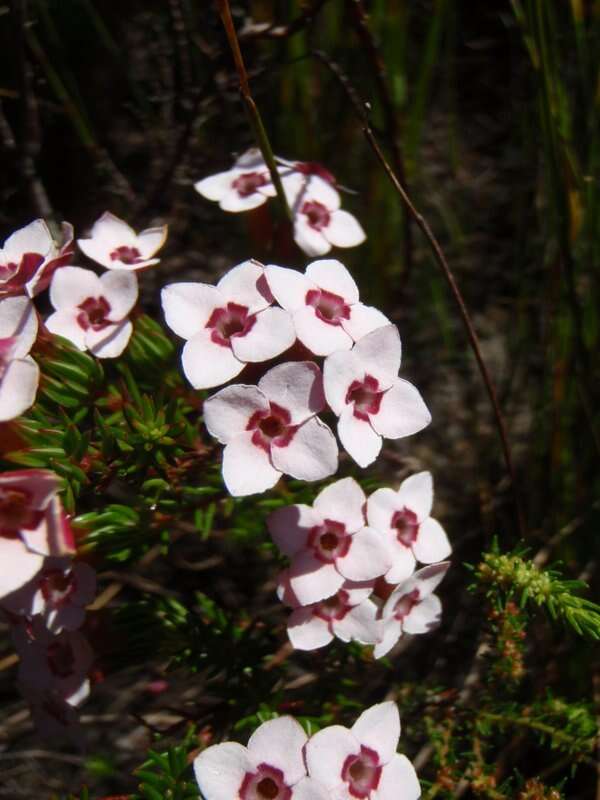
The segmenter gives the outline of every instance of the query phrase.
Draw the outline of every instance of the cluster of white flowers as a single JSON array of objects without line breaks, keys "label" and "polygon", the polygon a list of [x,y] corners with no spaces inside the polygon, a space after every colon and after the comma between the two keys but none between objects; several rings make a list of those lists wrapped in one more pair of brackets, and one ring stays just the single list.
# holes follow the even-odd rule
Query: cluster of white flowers
[{"label": "cluster of white flowers", "polygon": [[[320,256],[329,252],[333,246],[345,248],[359,245],[367,238],[358,220],[348,212],[341,209],[341,200],[334,177],[320,165],[312,162],[292,162],[278,158],[278,170],[286,199],[293,218],[294,241],[310,257]],[[231,169],[202,179],[195,184],[195,189],[207,199],[219,203],[221,210],[236,213],[252,210],[264,204],[268,199],[277,196],[268,167],[257,149],[250,149],[238,158]]]},{"label": "cluster of white flowers", "polygon": [[204,800],[348,800],[417,800],[421,794],[419,782],[413,766],[405,756],[396,752],[400,735],[400,718],[396,704],[388,701],[365,710],[350,729],[339,725],[328,726],[309,738],[296,720],[288,716],[279,717],[264,723],[252,734],[246,747],[234,742],[226,742],[208,747],[197,756],[194,762],[195,775]]},{"label": "cluster of white flowers", "polygon": [[49,470],[32,469],[1,473],[0,481],[0,607],[7,615],[11,623],[14,644],[19,656],[18,680],[21,691],[30,704],[37,726],[48,735],[64,732],[76,718],[76,708],[89,694],[89,674],[93,659],[92,649],[79,629],[84,622],[85,608],[94,598],[96,581],[94,570],[86,563],[73,561],[75,543],[70,526],[59,499],[59,478]]}]

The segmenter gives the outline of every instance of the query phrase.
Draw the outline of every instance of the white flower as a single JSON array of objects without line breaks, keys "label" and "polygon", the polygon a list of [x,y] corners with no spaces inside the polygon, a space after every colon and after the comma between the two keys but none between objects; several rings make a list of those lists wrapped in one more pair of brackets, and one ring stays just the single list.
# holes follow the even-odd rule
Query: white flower
[{"label": "white flower", "polygon": [[401,358],[401,347],[399,335],[395,326],[387,325],[369,333],[358,341],[351,351],[335,352],[326,358],[324,364],[324,387],[327,400],[331,408],[339,418],[338,435],[346,451],[362,467],[366,467],[375,460],[382,446],[382,437],[396,439],[416,433],[428,425],[431,420],[431,416],[418,390],[409,382],[398,377]]},{"label": "white flower", "polygon": [[206,199],[217,202],[222,210],[235,213],[251,210],[265,203],[268,198],[276,196],[276,190],[272,183],[269,171],[258,149],[252,148],[239,157],[231,169],[205,178],[194,184],[194,188]]},{"label": "white flower", "polygon": [[389,488],[378,489],[369,498],[367,508],[368,521],[371,526],[384,535],[389,546],[392,559],[392,565],[385,578],[388,583],[397,583],[409,577],[414,570],[417,561],[427,564],[443,561],[451,554],[451,547],[445,532],[439,522],[430,516],[433,503],[433,488],[432,477],[429,472],[421,472],[407,478],[401,485],[397,492]]},{"label": "white flower", "polygon": [[374,644],[381,639],[381,624],[377,619],[378,608],[369,598],[374,586],[374,581],[358,582],[346,581],[336,593],[326,599],[305,606],[300,604],[291,586],[289,573],[286,571],[279,576],[278,597],[285,603],[294,608],[288,619],[287,626],[288,637],[294,648],[302,650],[313,650],[327,645],[336,637],[345,642],[356,641],[365,644]]},{"label": "white flower", "polygon": [[133,272],[109,271],[98,277],[93,271],[75,267],[65,267],[55,272],[50,289],[50,300],[56,310],[45,322],[48,330],[69,340],[81,350],[89,350],[99,358],[112,358],[121,354],[127,345],[132,332],[132,323],[126,318],[137,300],[138,292],[137,278]]},{"label": "white flower", "polygon": [[271,369],[262,377],[257,386],[235,385],[224,388],[204,402],[204,419],[209,432],[225,445],[223,457],[223,477],[228,490],[233,496],[242,496],[264,491],[274,486],[283,472],[300,480],[313,481],[328,477],[336,471],[338,460],[337,444],[331,430],[315,416],[325,407],[320,369],[312,362],[294,362],[279,365]]},{"label": "white flower", "polygon": [[93,225],[90,238],[78,239],[77,243],[84,254],[99,264],[109,269],[134,271],[148,267],[159,263],[160,259],[154,257],[155,253],[164,245],[167,237],[168,229],[166,225],[144,230],[137,234],[126,222],[106,211]]},{"label": "white flower", "polygon": [[360,245],[366,238],[366,234],[354,216],[340,208],[341,203],[339,193],[329,182],[315,174],[306,175],[294,173],[284,177],[284,186],[293,215],[294,225],[294,239],[298,246],[309,256],[320,256],[326,254],[334,246],[345,248]]},{"label": "white flower", "polygon": [[52,632],[58,634],[64,629],[73,631],[81,627],[85,617],[85,607],[93,601],[96,589],[96,574],[93,568],[84,562],[72,562],[71,560],[48,558],[34,581],[31,606],[27,614],[42,615],[46,626]]},{"label": "white flower", "polygon": [[335,594],[347,580],[360,581],[372,580],[388,571],[391,561],[384,537],[365,526],[364,511],[366,496],[354,478],[344,478],[333,483],[321,491],[312,506],[298,505],[283,507],[272,512],[267,521],[270,533],[280,550],[291,558],[288,576],[292,591],[302,606],[313,603]]},{"label": "white flower", "polygon": [[178,335],[187,340],[182,355],[183,371],[195,389],[211,388],[223,384],[239,374],[247,363],[265,361],[280,354],[292,345],[296,337],[290,315],[282,309],[271,307],[273,299],[265,279],[263,266],[252,260],[241,263],[233,268],[214,286],[198,283],[171,284],[163,288],[161,298],[167,324]]},{"label": "white flower", "polygon": [[251,736],[246,747],[234,742],[227,742],[211,746],[200,753],[194,761],[195,776],[202,795],[207,800],[328,800],[328,793],[313,780],[307,777],[303,751],[308,738],[299,723],[291,717],[285,716],[264,722]]},{"label": "white flower", "polygon": [[26,294],[32,297],[47,287],[55,270],[69,261],[72,255],[73,227],[68,223],[62,223],[63,243],[59,248],[55,243],[47,225],[41,218],[18,230],[8,237],[0,251],[0,296]]},{"label": "white flower", "polygon": [[425,567],[397,586],[387,600],[381,614],[382,624],[382,635],[374,650],[374,656],[379,659],[391,650],[403,633],[416,634],[427,633],[439,624],[441,613],[441,602],[433,592],[445,575],[450,564],[446,562]]},{"label": "white flower", "polygon": [[36,396],[39,380],[39,368],[28,354],[37,336],[38,320],[34,306],[26,296],[0,298],[0,423],[17,417],[33,405]]},{"label": "white flower", "polygon": [[308,264],[304,275],[295,270],[273,265],[265,267],[265,276],[271,291],[281,306],[292,314],[297,338],[316,355],[326,356],[336,351],[350,349],[353,343],[377,328],[391,324],[379,310],[360,303],[358,287],[349,272],[341,262],[331,259],[321,259]]},{"label": "white flower", "polygon": [[309,775],[317,780],[338,800],[400,800],[417,800],[420,796],[420,785],[413,766],[405,756],[396,753],[400,732],[400,721],[397,706],[392,702],[385,702],[371,707],[361,714],[351,729],[338,725],[328,727],[316,733],[306,745],[306,761]]}]

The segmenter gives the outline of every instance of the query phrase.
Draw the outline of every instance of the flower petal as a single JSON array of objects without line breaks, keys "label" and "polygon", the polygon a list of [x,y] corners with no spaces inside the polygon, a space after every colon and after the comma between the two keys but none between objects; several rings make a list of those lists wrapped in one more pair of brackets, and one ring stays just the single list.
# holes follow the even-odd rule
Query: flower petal
[{"label": "flower petal", "polygon": [[216,287],[227,302],[234,302],[248,308],[250,313],[255,313],[264,309],[272,303],[272,298],[265,283],[265,271],[263,266],[254,260],[248,260],[231,268],[219,281]]},{"label": "flower petal", "polygon": [[320,288],[340,296],[349,304],[359,303],[359,290],[353,278],[347,269],[339,260],[333,259],[322,259],[313,262],[308,265],[306,269],[306,277]]},{"label": "flower petal", "polygon": [[430,515],[433,503],[433,483],[431,473],[427,471],[423,471],[410,476],[403,481],[397,493],[397,508],[400,509],[406,507],[416,514],[418,521],[422,522],[427,519]]},{"label": "flower petal", "polygon": [[332,596],[339,590],[344,582],[344,578],[339,573],[333,564],[325,563],[314,556],[312,552],[303,550],[293,557],[289,570],[289,580],[292,591],[300,604],[304,606],[314,603]]},{"label": "flower petal", "polygon": [[342,784],[342,769],[349,755],[358,755],[360,751],[360,745],[353,733],[347,728],[340,725],[331,725],[314,734],[306,744],[305,753],[307,767],[309,775],[328,789],[333,790]]},{"label": "flower petal", "polygon": [[157,227],[149,228],[140,232],[137,236],[138,247],[142,256],[146,260],[151,259],[154,255],[164,244],[167,238],[168,232],[168,226],[164,225]]},{"label": "flower petal", "polygon": [[356,218],[348,212],[340,209],[331,213],[329,224],[324,229],[324,234],[331,244],[338,247],[353,247],[359,245],[366,240],[366,235],[364,230]]},{"label": "flower petal", "polygon": [[87,348],[85,336],[85,332],[79,324],[77,320],[77,309],[65,309],[52,314],[45,320],[45,326],[50,332],[69,340],[72,343],[81,351],[85,351]]},{"label": "flower petal", "polygon": [[416,560],[411,548],[406,546],[398,541],[397,537],[394,535],[388,539],[388,545],[392,560],[392,566],[385,575],[385,579],[387,583],[394,584],[407,580],[414,572],[416,564]]},{"label": "flower petal", "polygon": [[237,358],[229,347],[217,343],[212,340],[211,331],[205,328],[200,330],[185,343],[182,354],[182,366],[185,375],[195,389],[205,389],[223,385],[240,373],[244,367],[244,363]]},{"label": "flower petal", "polygon": [[286,785],[293,785],[306,775],[306,771],[303,755],[303,750],[308,738],[302,727],[296,720],[289,716],[283,716],[268,721],[259,726],[249,739],[247,747],[250,755],[256,764],[265,763],[282,771]]},{"label": "flower petal", "polygon": [[431,421],[431,415],[418,391],[414,385],[405,380],[398,378],[393,386],[383,394],[378,412],[370,415],[371,423],[376,431],[386,438],[396,439],[417,433],[428,425]]},{"label": "flower petal", "polygon": [[370,526],[381,532],[387,532],[392,530],[392,519],[395,512],[403,508],[398,499],[398,493],[387,487],[375,490],[370,496],[367,502],[367,519]]},{"label": "flower petal", "polygon": [[2,565],[0,572],[0,600],[19,590],[41,569],[45,556],[29,551],[21,540],[1,537],[0,542],[0,558]]},{"label": "flower petal", "polygon": [[298,339],[310,350],[316,355],[327,356],[338,351],[350,350],[354,341],[341,325],[330,324],[319,318],[312,307],[304,306],[293,313],[293,322]]},{"label": "flower petal", "polygon": [[273,465],[282,472],[299,480],[312,481],[323,480],[336,472],[338,465],[338,449],[336,440],[330,428],[317,417],[313,417],[300,425],[287,445],[283,447],[275,445],[271,448],[271,457]]},{"label": "flower petal", "polygon": [[291,424],[297,425],[303,422],[313,415],[320,412],[325,406],[322,375],[317,365],[313,362],[287,362],[274,367],[263,376],[258,383],[258,387],[264,394],[270,402],[275,403],[288,411],[291,416]]},{"label": "flower petal", "polygon": [[366,372],[377,379],[381,389],[388,389],[396,382],[401,360],[401,347],[400,336],[395,325],[386,325],[373,331],[360,339],[353,348],[353,353],[361,362]]},{"label": "flower petal", "polygon": [[367,306],[361,303],[356,303],[350,307],[350,319],[341,321],[344,329],[352,338],[355,342],[377,329],[391,324],[389,319],[380,311],[373,307]]},{"label": "flower petal", "polygon": [[437,595],[431,594],[415,605],[403,621],[403,628],[406,633],[413,634],[421,634],[429,632],[438,626],[441,617],[442,609],[442,605],[440,600]]},{"label": "flower petal", "polygon": [[392,617],[383,620],[382,627],[382,635],[380,641],[376,643],[373,654],[376,659],[383,657],[393,648],[402,636],[402,624],[396,617]]},{"label": "flower petal", "polygon": [[186,282],[166,285],[161,292],[161,301],[166,323],[177,335],[185,339],[191,339],[195,334],[204,329],[213,311],[217,308],[226,306],[225,299],[216,287],[207,284]]},{"label": "flower petal", "polygon": [[417,559],[421,562],[427,564],[431,564],[442,561],[448,557],[451,553],[452,549],[447,536],[444,530],[438,521],[433,518],[429,517],[420,525],[417,538],[413,545],[413,551]]},{"label": "flower petal", "polygon": [[197,783],[205,800],[230,800],[237,798],[246,773],[254,770],[255,766],[246,747],[234,742],[226,742],[209,747],[200,753],[194,760],[194,771]]},{"label": "flower petal", "polygon": [[307,293],[316,287],[303,274],[295,270],[274,265],[266,265],[265,270],[265,276],[270,289],[277,302],[285,309],[289,311],[294,311],[305,306]]},{"label": "flower petal", "polygon": [[224,388],[204,401],[203,409],[204,421],[210,434],[225,444],[238,435],[246,431],[248,422],[253,414],[258,411],[269,412],[269,402],[257,386],[239,384]]},{"label": "flower petal", "polygon": [[360,466],[364,468],[375,461],[382,447],[382,440],[380,436],[371,426],[369,422],[356,417],[352,407],[348,406],[343,410],[339,419],[337,431],[341,442],[345,450],[356,462]]},{"label": "flower petal", "polygon": [[305,607],[295,609],[290,615],[287,624],[287,631],[289,639],[295,649],[304,650],[311,650],[320,648],[330,643],[334,637],[330,631],[327,622],[321,618],[313,615],[311,608]]},{"label": "flower petal", "polygon": [[109,318],[112,322],[118,322],[125,318],[134,306],[138,296],[138,282],[137,277],[134,272],[116,271],[109,271],[100,276],[100,282],[102,289],[102,293],[111,307]]},{"label": "flower petal", "polygon": [[231,169],[207,177],[199,181],[194,184],[194,189],[204,197],[211,201],[217,202],[223,199],[226,194],[230,192],[234,181],[239,174],[239,170],[235,169]]},{"label": "flower petal", "polygon": [[281,552],[288,556],[293,556],[306,546],[307,540],[311,529],[322,523],[322,517],[308,505],[297,504],[276,509],[269,515],[266,522],[270,535]]},{"label": "flower petal", "polygon": [[[133,331],[132,323],[128,320],[124,320],[118,324],[108,326],[100,331],[96,331],[89,329],[85,334],[85,340],[88,348],[92,354],[99,358],[114,358],[119,356],[126,348]],[[128,275],[131,273],[114,273]]]},{"label": "flower petal", "polygon": [[245,496],[266,491],[274,486],[281,476],[281,472],[272,465],[266,452],[252,443],[252,432],[248,431],[238,435],[231,439],[224,449],[222,471],[225,484],[230,494],[234,496]]},{"label": "flower petal", "polygon": [[18,264],[22,255],[29,253],[35,253],[47,256],[54,248],[54,243],[47,225],[44,220],[38,219],[11,234],[6,240],[3,246],[4,251],[8,254],[10,262],[14,259]]},{"label": "flower petal", "polygon": [[291,800],[331,800],[329,792],[320,784],[312,778],[307,777],[300,780],[296,785],[292,787],[292,791]]},{"label": "flower petal", "polygon": [[0,298],[0,339],[13,337],[17,339],[11,353],[11,358],[21,358],[27,355],[36,339],[38,328],[38,319],[35,307],[29,298],[24,296]]},{"label": "flower petal", "polygon": [[50,300],[54,308],[58,310],[68,310],[76,307],[90,297],[99,297],[103,294],[102,285],[98,276],[93,271],[77,267],[65,266],[55,272],[50,287]]},{"label": "flower petal", "polygon": [[327,402],[336,415],[340,415],[344,409],[349,408],[346,399],[349,387],[354,380],[362,381],[365,376],[365,369],[362,363],[352,350],[348,352],[334,352],[324,360],[323,371],[324,389]]},{"label": "flower petal", "polygon": [[365,523],[364,509],[366,501],[366,495],[355,479],[348,477],[339,480],[325,487],[319,494],[313,504],[314,509],[319,512],[322,518],[328,518],[343,523],[346,527],[346,531],[352,533],[363,527]]},{"label": "flower petal", "polygon": [[400,718],[396,702],[388,701],[370,707],[361,714],[352,727],[352,731],[357,740],[363,745],[377,752],[381,763],[387,764],[396,752],[400,735]]},{"label": "flower petal", "polygon": [[336,565],[339,572],[347,579],[356,581],[371,580],[384,575],[389,569],[392,563],[386,542],[386,538],[380,533],[368,527],[365,527],[352,536],[349,550],[345,556],[337,560]]},{"label": "flower petal", "polygon": [[39,380],[40,373],[37,364],[31,359],[17,359],[10,362],[0,380],[0,422],[8,421],[16,418],[32,406],[35,401]]},{"label": "flower petal", "polygon": [[250,330],[246,335],[236,335],[231,338],[231,347],[234,354],[240,361],[250,363],[266,361],[282,353],[292,345],[297,337],[291,315],[285,310],[274,307],[270,307],[258,313]]},{"label": "flower petal", "polygon": [[444,578],[446,573],[450,566],[450,562],[444,562],[437,564],[429,565],[420,569],[396,587],[386,602],[382,612],[384,616],[390,616],[393,612],[393,608],[398,599],[416,589],[419,591],[419,596],[421,600],[431,595]]},{"label": "flower petal", "polygon": [[232,189],[224,196],[219,205],[222,210],[231,213],[239,213],[251,210],[264,204],[267,200],[267,196],[264,192],[256,191],[243,197],[236,189]]},{"label": "flower petal", "polygon": [[397,800],[398,796],[405,800],[417,800],[421,795],[421,790],[418,778],[412,764],[404,755],[396,753],[382,771],[378,787],[373,796],[373,800]]},{"label": "flower petal", "polygon": [[331,245],[323,233],[318,231],[309,224],[307,218],[301,212],[294,217],[294,240],[300,249],[306,254],[311,257],[324,255],[331,250]]},{"label": "flower petal", "polygon": [[332,625],[335,635],[343,641],[357,641],[363,644],[375,644],[381,636],[381,624],[377,619],[377,606],[369,599],[352,608],[341,620],[333,620]]}]

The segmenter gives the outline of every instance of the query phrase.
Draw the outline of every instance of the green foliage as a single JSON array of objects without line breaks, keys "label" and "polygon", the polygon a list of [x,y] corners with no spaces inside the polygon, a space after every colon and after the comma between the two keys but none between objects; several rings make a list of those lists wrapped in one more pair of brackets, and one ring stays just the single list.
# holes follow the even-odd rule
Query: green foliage
[{"label": "green foliage", "polygon": [[135,776],[140,780],[138,793],[132,796],[132,800],[193,800],[200,796],[196,782],[193,778],[190,760],[190,750],[194,737],[194,730],[190,727],[182,744],[171,747],[164,751],[150,750],[146,761],[135,772]]}]

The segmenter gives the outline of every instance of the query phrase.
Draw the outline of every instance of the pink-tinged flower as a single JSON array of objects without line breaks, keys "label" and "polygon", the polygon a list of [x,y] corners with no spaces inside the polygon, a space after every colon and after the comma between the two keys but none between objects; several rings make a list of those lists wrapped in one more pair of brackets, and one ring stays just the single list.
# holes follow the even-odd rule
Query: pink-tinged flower
[{"label": "pink-tinged flower", "polygon": [[314,603],[335,594],[347,580],[358,581],[369,581],[386,573],[391,563],[384,538],[377,532],[365,526],[364,509],[367,498],[358,483],[352,478],[344,478],[328,486],[319,493],[312,507],[307,505],[294,505],[276,509],[266,521],[273,539],[281,551],[292,559],[288,575],[292,591],[301,605]]},{"label": "pink-tinged flower", "polygon": [[235,213],[251,210],[265,203],[268,198],[276,196],[276,190],[272,183],[270,173],[258,149],[252,148],[238,158],[231,169],[207,177],[194,184],[194,189],[207,199],[218,203],[222,210]]},{"label": "pink-tinged flower", "polygon": [[396,752],[400,734],[400,720],[396,704],[389,701],[371,707],[361,714],[351,729],[336,725],[325,728],[315,734],[306,745],[305,756],[309,775],[322,783],[336,800],[400,800],[417,800],[420,796],[420,785],[413,766],[405,756]]},{"label": "pink-tinged flower", "polygon": [[338,452],[336,441],[329,427],[315,416],[325,407],[321,371],[313,362],[293,362],[279,365],[271,369],[262,377],[257,386],[235,385],[224,388],[204,402],[204,419],[210,434],[225,445],[223,457],[223,477],[228,491],[235,496],[243,496],[264,491],[274,486],[282,473],[307,481],[321,480],[333,474],[337,470]]},{"label": "pink-tinged flower", "polygon": [[0,298],[0,423],[17,417],[33,405],[36,396],[39,380],[39,368],[28,354],[37,336],[38,324],[37,314],[33,305],[26,296]]},{"label": "pink-tinged flower", "polygon": [[285,572],[280,575],[278,595],[282,601],[294,608],[288,619],[287,626],[288,637],[294,648],[301,650],[313,650],[327,645],[336,637],[345,642],[354,641],[364,644],[375,644],[381,637],[381,624],[377,619],[378,608],[369,598],[375,581],[363,582],[346,581],[336,593],[324,600],[305,606],[300,605],[291,587],[289,573]]},{"label": "pink-tinged flower", "polygon": [[445,575],[449,566],[449,562],[445,562],[425,567],[416,572],[407,580],[397,586],[387,600],[381,614],[382,624],[382,640],[375,645],[374,656],[379,659],[391,650],[403,633],[416,634],[427,633],[439,624],[441,613],[441,602],[433,592]]},{"label": "pink-tinged flower", "polygon": [[284,187],[291,207],[294,221],[294,241],[308,256],[321,256],[330,251],[332,246],[345,248],[360,245],[366,238],[366,234],[354,216],[340,208],[341,203],[339,193],[329,182],[316,174],[304,175],[295,172],[283,178]]},{"label": "pink-tinged flower", "polygon": [[183,371],[195,389],[211,388],[225,383],[240,373],[246,364],[265,361],[280,354],[292,345],[296,337],[291,316],[283,309],[271,307],[273,298],[266,282],[263,267],[251,259],[232,268],[215,286],[198,283],[171,284],[162,289],[161,298],[167,324],[178,335],[187,340],[182,355]]},{"label": "pink-tinged flower", "polygon": [[137,300],[138,292],[137,278],[134,273],[118,271],[105,272],[100,278],[94,272],[78,267],[64,267],[55,273],[50,288],[50,300],[56,311],[45,321],[48,330],[69,340],[82,351],[88,350],[100,358],[114,358],[121,354],[127,345],[132,332],[132,323],[126,318]]},{"label": "pink-tinged flower", "polygon": [[386,581],[393,584],[403,581],[413,573],[417,561],[427,564],[443,561],[451,554],[451,547],[446,534],[439,522],[430,516],[433,503],[433,486],[432,477],[429,472],[421,472],[407,478],[397,491],[387,488],[378,489],[369,498],[367,508],[368,524],[386,537],[392,559],[392,565],[385,577]]},{"label": "pink-tinged flower", "polygon": [[303,751],[308,738],[299,723],[291,717],[285,716],[264,722],[251,736],[246,747],[234,742],[226,742],[208,747],[197,756],[194,762],[195,776],[202,795],[207,800],[327,800],[329,795],[317,782],[307,777]]},{"label": "pink-tinged flower", "polygon": [[431,416],[418,390],[409,382],[398,377],[401,359],[401,347],[399,334],[395,326],[387,325],[369,333],[357,342],[351,351],[335,352],[326,358],[324,364],[324,387],[327,400],[331,408],[339,418],[338,435],[346,451],[362,467],[366,467],[376,459],[382,446],[382,438],[396,439],[416,433],[428,425],[431,420]]},{"label": "pink-tinged flower", "polygon": [[63,243],[59,248],[55,243],[45,221],[38,219],[10,235],[0,250],[0,296],[27,294],[32,297],[47,287],[55,270],[69,261],[72,256],[73,227],[68,223],[62,223]]},{"label": "pink-tinged flower", "polygon": [[326,356],[338,350],[349,350],[355,342],[374,330],[390,324],[389,320],[378,310],[359,302],[359,292],[355,281],[342,263],[332,259],[321,259],[308,264],[304,275],[295,270],[273,265],[265,267],[265,276],[271,291],[281,306],[292,314],[297,338],[316,355]]},{"label": "pink-tinged flower", "polygon": [[77,244],[86,256],[108,269],[133,271],[143,269],[159,263],[160,259],[154,257],[156,253],[164,244],[167,237],[168,229],[166,225],[143,230],[138,234],[124,221],[109,212],[105,212],[92,226],[90,238],[78,239]]},{"label": "pink-tinged flower", "polygon": [[4,598],[22,587],[37,573],[48,555],[60,556],[75,551],[72,533],[58,497],[59,481],[55,474],[47,470],[33,469],[0,473],[0,562],[2,566],[0,573],[0,598]]}]

